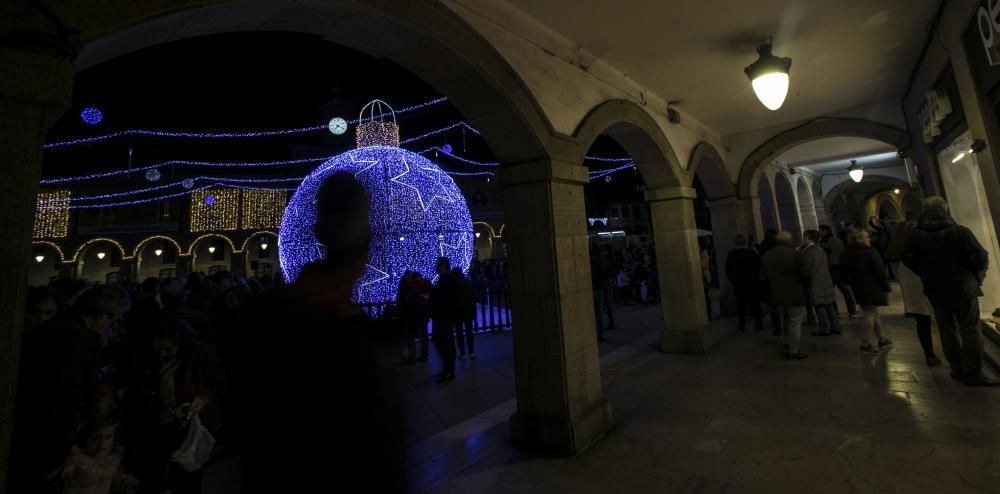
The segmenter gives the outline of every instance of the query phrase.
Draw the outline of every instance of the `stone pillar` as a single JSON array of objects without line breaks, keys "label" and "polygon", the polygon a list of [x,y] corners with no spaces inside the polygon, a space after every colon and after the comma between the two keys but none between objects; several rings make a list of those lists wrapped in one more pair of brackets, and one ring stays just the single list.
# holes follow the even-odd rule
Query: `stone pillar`
[{"label": "stone pillar", "polygon": [[650,205],[659,279],[664,327],[661,339],[661,348],[664,352],[687,353],[707,353],[712,343],[711,338],[706,331],[707,319],[693,202],[696,195],[695,189],[688,187],[673,187],[646,191],[646,199]]},{"label": "stone pillar", "polygon": [[176,273],[178,277],[185,277],[189,275],[192,271],[193,267],[193,256],[189,254],[178,254],[176,258]]},{"label": "stone pillar", "polygon": [[137,259],[132,258],[130,259],[123,259],[119,261],[119,279],[124,282],[126,281],[137,282],[142,281],[137,279],[138,272]]},{"label": "stone pillar", "polygon": [[720,293],[721,293],[720,308],[722,316],[736,316],[736,300],[725,272],[725,262],[728,254],[734,247],[735,237],[740,233],[738,213],[739,201],[734,197],[708,201],[712,224],[712,229],[716,254],[716,263],[718,268]]},{"label": "stone pillar", "polygon": [[76,279],[78,276],[78,263],[75,261],[67,262],[61,261],[58,265],[58,272],[60,278],[72,279]]},{"label": "stone pillar", "polygon": [[33,223],[42,156],[42,145],[47,131],[71,102],[74,67],[67,61],[59,58],[0,47],[0,329],[0,438],[0,491],[6,485],[20,349],[28,265],[24,260],[30,258]]},{"label": "stone pillar", "polygon": [[232,252],[230,258],[230,270],[234,277],[234,278],[239,277],[246,276],[247,269],[246,266],[247,254],[246,250],[241,252]]},{"label": "stone pillar", "polygon": [[600,371],[592,293],[583,185],[588,182],[587,168],[564,162],[532,162],[500,169],[498,176],[503,188],[506,225],[504,236],[510,261],[511,306],[516,322],[513,329],[517,411],[511,418],[512,439],[515,445],[563,455],[578,454],[613,427],[611,408],[603,395]]}]

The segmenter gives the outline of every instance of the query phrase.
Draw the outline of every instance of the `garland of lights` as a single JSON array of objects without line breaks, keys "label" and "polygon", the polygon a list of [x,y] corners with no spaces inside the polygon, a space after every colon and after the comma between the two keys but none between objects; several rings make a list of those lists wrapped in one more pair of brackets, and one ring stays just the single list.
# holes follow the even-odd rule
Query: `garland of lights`
[{"label": "garland of lights", "polygon": [[62,238],[68,236],[69,214],[69,206],[71,198],[71,192],[67,190],[55,190],[57,191],[41,192],[37,194],[37,203],[33,229],[33,238]]},{"label": "garland of lights", "polygon": [[242,190],[240,227],[245,230],[252,230],[273,229],[279,227],[287,202],[287,193],[283,191],[267,190]]},{"label": "garland of lights", "polygon": [[[473,255],[474,235],[470,213],[461,192],[453,180],[436,165],[418,154],[396,147],[374,145],[362,140],[359,149],[348,151],[329,160],[305,178],[290,200],[281,224],[279,242],[279,258],[285,278],[290,282],[297,278],[303,266],[322,258],[326,251],[317,242],[314,230],[317,211],[313,198],[326,178],[338,172],[351,172],[368,192],[372,210],[370,217],[372,240],[365,272],[355,286],[355,298],[359,303],[394,300],[399,281],[405,271],[418,271],[430,280],[436,277],[434,270],[437,258],[443,256],[449,258],[453,266],[466,271]],[[363,134],[377,143],[384,140],[383,125],[378,131]],[[383,112],[380,124],[390,123],[391,108]]]},{"label": "garland of lights", "polygon": [[239,204],[242,190],[234,189],[201,189],[191,193],[190,232],[237,230],[239,226],[238,222]]}]

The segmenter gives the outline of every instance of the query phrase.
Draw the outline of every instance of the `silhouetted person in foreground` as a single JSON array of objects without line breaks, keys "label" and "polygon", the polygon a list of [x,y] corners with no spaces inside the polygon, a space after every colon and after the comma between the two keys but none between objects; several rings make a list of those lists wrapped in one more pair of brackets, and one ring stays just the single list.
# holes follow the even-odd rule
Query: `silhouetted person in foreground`
[{"label": "silhouetted person in foreground", "polygon": [[476,318],[476,293],[471,281],[466,277],[460,268],[453,268],[452,273],[457,283],[457,299],[455,328],[459,359],[476,359],[474,348],[474,322]]},{"label": "silhouetted person in foreground", "polygon": [[459,291],[458,283],[451,271],[449,258],[442,257],[437,260],[436,269],[439,278],[433,289],[431,297],[432,325],[432,340],[442,360],[442,372],[435,377],[439,383],[454,380],[456,353],[455,343],[453,335],[457,313],[457,306]]},{"label": "silhouetted person in foreground", "polygon": [[806,293],[804,283],[805,271],[798,252],[794,247],[794,240],[790,232],[782,231],[775,235],[776,246],[765,253],[761,259],[761,276],[768,282],[771,299],[779,312],[787,340],[789,359],[804,359],[808,356],[800,351],[801,327],[806,315]]},{"label": "silhouetted person in foreground", "polygon": [[732,285],[737,304],[738,330],[744,332],[747,307],[754,320],[756,332],[763,329],[762,320],[761,305],[758,293],[758,284],[760,269],[760,261],[758,255],[751,249],[747,247],[748,241],[746,235],[738,234],[735,239],[735,247],[728,253],[725,265],[726,275]]},{"label": "silhouetted person in foreground", "polygon": [[260,392],[252,404],[250,428],[244,432],[247,447],[245,468],[247,491],[253,493],[300,493],[336,490],[335,485],[349,482],[366,492],[405,493],[404,432],[395,377],[400,337],[395,326],[372,321],[352,300],[353,288],[366,266],[371,235],[368,219],[369,201],[363,188],[350,173],[337,173],[327,178],[316,195],[317,220],[314,229],[318,245],[325,251],[325,259],[306,265],[292,284],[276,289],[254,306],[260,308],[252,342],[247,380]]},{"label": "silhouetted person in foreground", "polygon": [[94,388],[98,357],[104,335],[121,320],[130,303],[129,295],[117,285],[102,285],[89,290],[76,299],[73,306],[26,334],[23,346],[16,405],[10,493],[44,493],[42,484],[46,475],[51,474],[62,465],[75,442],[78,429],[93,415],[95,408]]},{"label": "silhouetted person in foreground", "polygon": [[983,348],[980,320],[979,297],[983,295],[981,288],[988,265],[988,254],[969,229],[956,223],[950,215],[947,202],[941,197],[933,196],[924,200],[924,207],[916,228],[909,232],[904,244],[903,263],[920,277],[924,291],[933,308],[938,325],[944,353],[952,369],[952,376],[970,386],[996,386],[1000,383],[984,374],[981,369]]}]

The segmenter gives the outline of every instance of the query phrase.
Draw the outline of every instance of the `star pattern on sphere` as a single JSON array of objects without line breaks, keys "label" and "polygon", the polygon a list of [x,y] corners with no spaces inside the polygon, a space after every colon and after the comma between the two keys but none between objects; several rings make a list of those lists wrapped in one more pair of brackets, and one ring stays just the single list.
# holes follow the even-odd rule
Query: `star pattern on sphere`
[{"label": "star pattern on sphere", "polygon": [[[448,202],[452,203],[456,200],[456,196],[452,194],[458,194],[460,197],[460,193],[458,188],[451,176],[450,176],[441,169],[436,167],[434,168],[422,167],[421,169],[434,174],[436,180],[436,184],[445,192]],[[452,185],[454,187],[449,187],[448,185]],[[449,182],[444,182],[446,180]]]},{"label": "star pattern on sphere", "polygon": [[445,249],[446,247],[457,253],[462,254],[467,250],[467,236],[463,231],[460,235],[460,240],[455,244],[449,244],[444,242],[444,240],[439,237],[439,250],[442,257],[449,257],[445,253]]},{"label": "star pattern on sphere", "polygon": [[372,160],[361,159],[357,159],[351,154],[351,159],[353,163],[362,163],[368,165],[354,173],[354,176],[357,178],[361,174],[376,166],[380,160],[376,159]]},{"label": "star pattern on sphere", "polygon": [[[381,270],[370,264],[366,264],[366,271],[361,279],[366,281],[359,283],[356,288],[359,294],[364,292],[365,287],[378,283],[389,278],[389,274]],[[377,272],[378,276],[374,278],[371,278],[371,271]]]},{"label": "star pattern on sphere", "polygon": [[[443,196],[440,194],[434,194],[425,202],[419,188],[399,180],[405,176],[409,175],[412,171],[405,156],[400,155],[400,159],[404,166],[404,171],[390,179],[390,181],[412,190],[416,193],[418,201],[423,212],[427,212],[435,199],[444,200],[448,202],[454,202],[454,199],[448,189],[441,184],[440,181],[435,181],[443,192]],[[426,168],[420,168],[423,170],[429,170]]]}]

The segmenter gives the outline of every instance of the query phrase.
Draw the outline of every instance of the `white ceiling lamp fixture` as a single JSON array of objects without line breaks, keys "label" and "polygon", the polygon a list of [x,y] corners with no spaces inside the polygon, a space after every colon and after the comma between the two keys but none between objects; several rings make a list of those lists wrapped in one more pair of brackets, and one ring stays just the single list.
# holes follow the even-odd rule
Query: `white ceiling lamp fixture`
[{"label": "white ceiling lamp fixture", "polygon": [[98,252],[97,254],[97,258],[100,260],[102,260],[105,258],[106,254],[105,252]]},{"label": "white ceiling lamp fixture", "polygon": [[480,238],[481,234],[481,232],[475,232],[475,236],[476,238]]},{"label": "white ceiling lamp fixture", "polygon": [[901,190],[899,188],[895,188],[893,191],[893,193],[897,195],[900,194]]},{"label": "white ceiling lamp fixture", "polygon": [[862,167],[858,165],[856,160],[851,160],[851,165],[848,169],[848,173],[850,177],[854,182],[859,183],[862,181],[864,175],[864,171]]},{"label": "white ceiling lamp fixture", "polygon": [[208,250],[210,254],[214,254],[216,247],[214,246],[209,246]]},{"label": "white ceiling lamp fixture", "polygon": [[957,155],[951,160],[951,163],[956,163],[961,160],[965,157],[967,153],[964,151],[962,152],[961,152]]},{"label": "white ceiling lamp fixture", "polygon": [[44,255],[37,255],[36,254],[35,259],[37,263],[41,263],[44,261],[45,257]]},{"label": "white ceiling lamp fixture", "polygon": [[772,54],[772,39],[767,39],[757,48],[758,58],[754,63],[745,68],[745,73],[750,80],[754,91],[759,101],[768,109],[774,111],[780,109],[786,98],[789,87],[789,75],[792,59],[785,57],[778,57]]},{"label": "white ceiling lamp fixture", "polygon": [[156,249],[155,248],[154,253],[157,256],[161,256],[163,252],[163,250],[161,249]]}]

